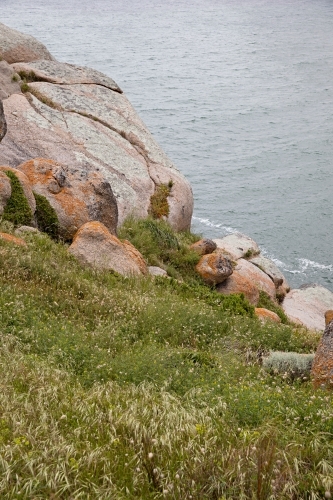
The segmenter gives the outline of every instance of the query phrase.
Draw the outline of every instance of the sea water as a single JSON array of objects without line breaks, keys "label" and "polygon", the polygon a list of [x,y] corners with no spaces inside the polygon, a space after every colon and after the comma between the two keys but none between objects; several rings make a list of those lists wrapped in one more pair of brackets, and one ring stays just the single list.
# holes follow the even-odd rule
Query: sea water
[{"label": "sea water", "polygon": [[0,21],[11,27],[33,35],[46,44],[53,55],[59,60],[93,67],[111,76],[122,88],[159,143],[190,182],[193,188],[195,203],[192,229],[208,237],[219,237],[237,231],[250,235],[260,245],[262,252],[277,263],[293,287],[315,281],[333,290],[333,225],[332,221],[333,155],[333,2],[329,0],[172,0],[162,2],[158,0],[33,0],[0,0]]}]

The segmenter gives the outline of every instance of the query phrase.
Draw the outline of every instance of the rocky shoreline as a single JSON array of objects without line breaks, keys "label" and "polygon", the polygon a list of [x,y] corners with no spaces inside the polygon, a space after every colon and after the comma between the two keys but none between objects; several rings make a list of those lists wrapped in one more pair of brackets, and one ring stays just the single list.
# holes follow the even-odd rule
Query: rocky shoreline
[{"label": "rocky shoreline", "polygon": [[[119,87],[112,79],[94,70],[56,61],[44,46],[34,38],[15,31],[0,23],[0,216],[4,213],[14,190],[8,171],[17,177],[28,203],[30,214],[26,222],[29,227],[39,227],[36,217],[38,196],[45,198],[57,217],[59,236],[71,244],[69,251],[84,263],[106,269],[112,269],[122,274],[165,274],[165,270],[149,269],[140,253],[128,242],[121,242],[117,237],[117,229],[128,216],[143,218],[153,214],[168,221],[174,230],[181,231],[190,229],[193,206],[192,190],[187,180],[174,166],[156,142]],[[289,319],[310,329],[323,331],[325,327],[324,313],[333,307],[333,293],[321,286],[312,284],[291,291],[285,278],[274,262],[261,255],[258,245],[249,236],[234,234],[220,239],[200,241],[192,246],[201,256],[196,269],[206,283],[222,294],[242,293],[256,307],[260,292],[265,292],[272,301],[280,304]],[[277,320],[270,311],[257,309],[258,316]]]}]

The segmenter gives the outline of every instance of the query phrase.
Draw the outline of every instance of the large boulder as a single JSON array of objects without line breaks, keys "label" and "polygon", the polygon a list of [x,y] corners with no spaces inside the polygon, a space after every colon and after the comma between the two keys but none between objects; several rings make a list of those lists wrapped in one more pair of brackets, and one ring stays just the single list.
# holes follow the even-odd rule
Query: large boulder
[{"label": "large boulder", "polygon": [[211,254],[203,255],[197,265],[196,270],[201,277],[202,277],[206,284],[213,286],[217,284],[221,283],[227,279],[233,272],[232,264],[230,260],[222,255],[218,253],[213,253]]},{"label": "large boulder", "polygon": [[3,59],[9,63],[13,63],[21,61],[33,61],[39,59],[53,59],[46,47],[32,36],[24,34],[16,30],[12,29],[1,23],[0,24],[0,59]]},{"label": "large boulder", "polygon": [[239,259],[236,266],[233,271],[233,274],[222,283],[217,286],[217,291],[223,294],[229,295],[235,293],[243,293],[250,303],[257,305],[259,298],[259,292],[264,291],[275,302],[276,295],[275,286],[272,280],[261,270],[250,262],[244,259]]},{"label": "large boulder", "polygon": [[101,221],[112,234],[116,232],[118,215],[117,204],[110,185],[99,172],[87,172],[43,158],[38,158],[24,163],[18,166],[18,170],[26,175],[34,192],[46,197],[56,212],[59,220],[59,233],[65,240],[71,240],[79,228],[88,221]]},{"label": "large boulder", "polygon": [[237,260],[244,257],[252,257],[260,253],[259,247],[255,241],[249,237],[240,233],[236,233],[223,237],[225,238],[217,239],[212,240],[217,244],[217,249],[227,253],[233,260]]},{"label": "large boulder", "polygon": [[83,264],[90,265],[99,269],[112,270],[126,276],[137,275],[143,275],[148,273],[147,267],[143,258],[139,251],[127,241],[121,242],[116,236],[112,235],[102,223],[98,222],[88,222],[81,227],[75,236],[72,244],[69,248],[69,252],[75,256]]},{"label": "large boulder", "polygon": [[313,381],[314,387],[333,388],[333,311],[331,310],[325,314],[326,323],[326,327],[316,352],[312,366],[311,374]]},{"label": "large boulder", "polygon": [[42,60],[12,66],[30,81],[26,94],[18,93],[10,95],[4,102],[4,110],[7,122],[7,133],[0,145],[0,162],[16,167],[27,160],[39,157],[51,159],[64,165],[69,165],[88,176],[91,172],[99,172],[111,186],[117,201],[120,225],[128,215],[132,215],[143,218],[149,214],[152,196],[161,185],[171,186],[167,200],[169,207],[168,220],[175,230],[189,229],[193,210],[193,195],[189,183],[175,167],[156,142],[125,96],[114,81],[99,72],[55,61]]},{"label": "large boulder", "polygon": [[250,259],[250,262],[258,267],[270,277],[274,283],[277,291],[276,293],[280,300],[290,291],[290,287],[286,279],[274,262],[267,258],[260,255]]},{"label": "large boulder", "polygon": [[333,293],[329,290],[320,285],[312,284],[314,285],[304,285],[298,289],[291,290],[286,296],[283,302],[282,306],[287,316],[290,320],[303,325],[310,329],[320,330],[324,330],[325,326],[324,315],[328,309],[333,309]]}]

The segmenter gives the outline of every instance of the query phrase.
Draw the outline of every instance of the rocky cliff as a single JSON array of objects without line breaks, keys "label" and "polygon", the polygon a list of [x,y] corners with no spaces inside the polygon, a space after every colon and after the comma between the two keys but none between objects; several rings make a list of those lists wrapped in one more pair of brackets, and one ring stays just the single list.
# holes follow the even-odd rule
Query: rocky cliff
[{"label": "rocky cliff", "polygon": [[[109,77],[95,70],[56,61],[42,44],[33,38],[12,30],[0,23],[0,94],[4,110],[0,107],[0,158],[0,165],[7,165],[23,171],[29,178],[34,191],[47,197],[50,203],[62,218],[71,218],[71,208],[66,197],[70,189],[81,192],[73,220],[67,223],[67,233],[70,238],[78,227],[89,220],[99,220],[108,227],[121,224],[129,214],[144,218],[150,213],[152,197],[164,186],[168,186],[166,194],[167,208],[163,213],[175,230],[189,229],[193,207],[192,191],[188,182],[172,163],[156,142],[118,85]],[[111,212],[105,216],[107,204],[111,204]],[[89,193],[87,202],[84,194],[87,189]],[[105,220],[110,218],[114,221],[108,225]],[[86,214],[80,218],[80,210]]]}]

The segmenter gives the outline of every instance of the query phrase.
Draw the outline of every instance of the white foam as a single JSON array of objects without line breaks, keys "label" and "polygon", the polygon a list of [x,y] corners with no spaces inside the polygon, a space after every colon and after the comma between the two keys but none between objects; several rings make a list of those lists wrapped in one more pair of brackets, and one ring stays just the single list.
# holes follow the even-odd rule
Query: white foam
[{"label": "white foam", "polygon": [[327,265],[321,264],[311,260],[303,258],[297,260],[301,263],[300,264],[301,269],[303,272],[305,271],[309,268],[325,270],[327,270],[331,272],[333,272],[333,264]]},{"label": "white foam", "polygon": [[230,234],[232,233],[236,233],[240,232],[238,230],[231,227],[225,226],[224,226],[220,223],[218,223],[211,221],[208,219],[201,218],[199,217],[193,216],[192,219],[196,220],[205,225],[208,227],[212,227],[217,229],[221,229],[225,231]]}]

